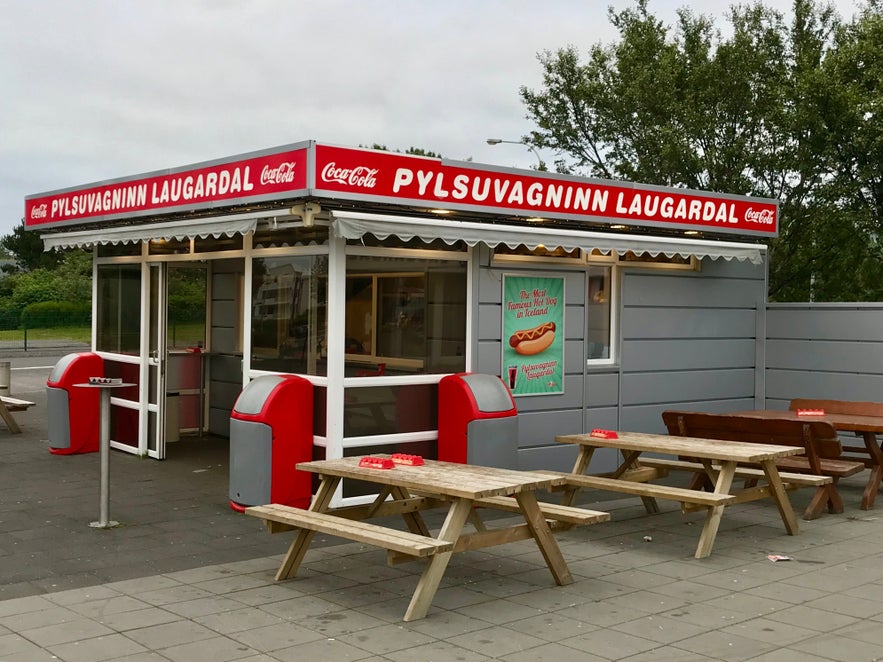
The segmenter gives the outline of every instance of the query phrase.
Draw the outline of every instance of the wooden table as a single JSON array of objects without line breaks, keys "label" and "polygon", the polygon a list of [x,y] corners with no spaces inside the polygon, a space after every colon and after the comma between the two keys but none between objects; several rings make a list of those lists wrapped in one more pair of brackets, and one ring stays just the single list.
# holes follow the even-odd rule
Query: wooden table
[{"label": "wooden table", "polygon": [[7,396],[0,396],[0,416],[6,423],[9,429],[12,433],[17,434],[21,432],[19,425],[12,415],[12,412],[23,411],[36,404],[33,402]]},{"label": "wooden table", "polygon": [[[579,445],[579,453],[573,469],[564,503],[570,506],[578,489],[583,487],[628,493],[641,496],[649,510],[655,510],[655,497],[680,501],[685,504],[693,504],[693,509],[705,509],[707,513],[694,558],[706,558],[711,552],[725,506],[771,496],[775,502],[788,534],[795,535],[800,530],[785,488],[775,463],[778,459],[800,453],[801,449],[794,447],[653,434],[618,432],[616,438],[606,438],[585,434],[556,436],[556,442]],[[691,457],[702,463],[714,484],[713,491],[707,492],[644,482],[660,475],[642,467],[638,460],[642,453],[649,453]],[[596,448],[612,448],[622,451],[624,459],[614,472],[600,476],[585,475]],[[739,463],[760,464],[767,484],[743,489],[733,489],[732,484]]]},{"label": "wooden table", "polygon": [[[872,509],[883,477],[883,451],[877,439],[877,434],[883,434],[883,415],[865,415],[849,412],[849,405],[862,405],[871,403],[852,403],[840,401],[815,401],[820,403],[825,412],[824,416],[799,416],[796,411],[784,410],[753,410],[736,412],[732,415],[793,420],[816,420],[828,422],[839,432],[853,432],[862,437],[865,448],[844,447],[850,452],[867,451],[868,458],[861,458],[870,469],[870,475],[864,489],[860,509],[867,510]],[[846,411],[838,412],[832,402],[845,406]],[[861,411],[860,407],[853,407],[853,411]],[[826,408],[824,403],[830,403]]]},{"label": "wooden table", "polygon": [[[565,485],[567,478],[559,473],[526,472],[426,460],[423,466],[398,465],[390,470],[359,467],[359,456],[340,459],[299,463],[296,469],[319,474],[322,480],[308,512],[274,505],[247,508],[245,513],[265,519],[270,528],[274,521],[299,530],[276,575],[277,580],[295,575],[316,532],[320,531],[387,548],[393,562],[404,556],[428,557],[428,563],[418,582],[404,618],[408,621],[423,618],[427,613],[452,554],[534,537],[557,585],[572,583],[571,574],[536,498],[535,491]],[[367,481],[382,485],[374,504],[329,510],[329,503],[342,478]],[[524,524],[491,529],[478,522],[474,532],[464,532],[465,523],[475,516],[475,506],[494,507],[494,501],[512,496],[510,507],[523,515]],[[438,534],[432,535],[419,512],[425,508],[448,506],[447,515]],[[392,514],[403,515],[411,533],[360,521],[367,518]]]}]

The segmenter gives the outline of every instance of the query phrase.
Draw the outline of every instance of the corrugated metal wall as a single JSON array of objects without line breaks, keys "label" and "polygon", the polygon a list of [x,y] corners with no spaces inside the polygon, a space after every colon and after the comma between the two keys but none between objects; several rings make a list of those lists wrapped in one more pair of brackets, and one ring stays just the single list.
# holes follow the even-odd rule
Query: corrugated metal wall
[{"label": "corrugated metal wall", "polygon": [[[760,384],[754,367],[758,364],[758,329],[762,330],[765,295],[765,267],[746,263],[704,260],[701,272],[640,268],[623,269],[619,316],[622,344],[617,354],[623,361],[614,366],[587,369],[585,340],[587,287],[585,271],[524,263],[503,267],[491,266],[490,254],[482,254],[476,282],[478,307],[477,371],[501,375],[501,337],[502,274],[536,272],[565,276],[565,394],[517,398],[519,417],[519,460],[522,469],[547,468],[570,470],[576,449],[555,444],[554,435],[584,432],[598,427],[662,433],[661,412],[667,408],[681,407],[708,411],[753,408]],[[595,470],[611,469],[616,455],[602,453],[592,462]]]},{"label": "corrugated metal wall", "polygon": [[767,310],[766,357],[766,408],[787,408],[790,399],[799,397],[865,401],[883,401],[883,303],[835,303],[831,304],[769,304]]}]

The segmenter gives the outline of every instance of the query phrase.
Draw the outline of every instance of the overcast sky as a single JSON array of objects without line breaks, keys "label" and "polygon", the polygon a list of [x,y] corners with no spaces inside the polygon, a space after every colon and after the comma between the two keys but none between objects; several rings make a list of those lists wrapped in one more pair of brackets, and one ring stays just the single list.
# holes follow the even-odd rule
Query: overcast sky
[{"label": "overcast sky", "polygon": [[[635,6],[633,0],[298,0],[0,0],[0,235],[8,234],[21,220],[26,195],[219,158],[310,139],[346,146],[383,144],[392,149],[425,148],[450,158],[526,168],[536,163],[534,153],[516,144],[486,145],[488,136],[517,141],[532,128],[517,92],[522,84],[538,90],[542,79],[536,53],[573,44],[584,52],[596,42],[609,43],[617,37],[607,18],[607,8]],[[650,0],[650,10],[671,25],[678,6],[716,17],[717,25],[724,28],[723,9],[730,4],[716,0]],[[837,0],[841,15],[852,16],[853,0]],[[765,0],[765,4],[787,12],[792,0]]]}]

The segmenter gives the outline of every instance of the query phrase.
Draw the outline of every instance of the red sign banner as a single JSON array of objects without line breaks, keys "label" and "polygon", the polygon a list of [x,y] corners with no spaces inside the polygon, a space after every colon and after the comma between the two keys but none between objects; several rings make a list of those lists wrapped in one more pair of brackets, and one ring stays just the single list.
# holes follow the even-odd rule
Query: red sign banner
[{"label": "red sign banner", "polygon": [[254,199],[272,199],[307,187],[307,148],[294,150],[169,172],[158,175],[119,180],[85,188],[29,197],[25,201],[25,223],[28,228],[103,218],[120,218],[140,212],[171,212],[214,206],[219,202],[242,203]]},{"label": "red sign banner", "polygon": [[538,216],[545,214],[643,226],[692,226],[704,230],[770,235],[776,235],[778,227],[777,203],[771,200],[576,178],[544,173],[531,174],[449,165],[437,160],[392,153],[316,145],[316,192],[346,193],[350,197],[381,197],[390,202],[420,202],[437,207],[466,206],[482,210]]},{"label": "red sign banner", "polygon": [[674,227],[721,232],[775,236],[778,231],[778,204],[772,200],[572,177],[550,173],[519,171],[458,163],[454,165],[436,159],[374,150],[339,147],[311,143],[297,150],[290,147],[194,166],[27,197],[25,201],[25,224],[29,229],[105,219],[114,220],[156,212],[163,214],[261,201],[265,202],[301,196],[332,197],[407,205],[422,204],[428,206],[528,216],[545,216],[648,227]]}]

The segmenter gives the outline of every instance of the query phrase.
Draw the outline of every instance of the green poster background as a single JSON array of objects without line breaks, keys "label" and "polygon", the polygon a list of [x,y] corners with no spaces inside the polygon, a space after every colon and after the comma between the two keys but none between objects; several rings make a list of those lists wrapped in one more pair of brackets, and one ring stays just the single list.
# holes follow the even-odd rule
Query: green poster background
[{"label": "green poster background", "polygon": [[[503,282],[502,377],[514,395],[533,395],[563,393],[564,301],[564,278],[552,277],[504,275]],[[515,331],[531,329],[547,322],[555,323],[554,339],[549,347],[534,355],[519,354],[509,342]]]}]

